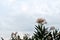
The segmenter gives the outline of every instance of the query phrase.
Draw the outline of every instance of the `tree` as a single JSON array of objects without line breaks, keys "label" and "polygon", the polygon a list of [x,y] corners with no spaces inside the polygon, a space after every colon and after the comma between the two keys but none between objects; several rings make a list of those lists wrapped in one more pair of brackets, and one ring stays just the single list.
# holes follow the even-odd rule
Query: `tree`
[{"label": "tree", "polygon": [[45,40],[46,38],[46,36],[48,33],[47,29],[49,28],[45,28],[44,24],[46,23],[45,19],[39,18],[41,19],[37,19],[37,21],[38,25],[34,25],[37,27],[35,27],[36,31],[35,30],[34,36],[35,40],[43,40],[44,39]]},{"label": "tree", "polygon": [[58,32],[55,28],[55,31],[53,31],[53,38],[56,40],[57,40],[57,36]]},{"label": "tree", "polygon": [[17,35],[16,37],[17,33],[17,32],[13,33],[11,35],[11,40],[17,40]]},{"label": "tree", "polygon": [[29,40],[29,34],[25,34],[23,37],[23,40]]},{"label": "tree", "polygon": [[18,34],[17,39],[17,40],[21,40],[20,36]]},{"label": "tree", "polygon": [[34,36],[33,37],[32,35],[31,40],[34,40]]},{"label": "tree", "polygon": [[2,40],[5,40],[3,39],[5,38],[1,37]]},{"label": "tree", "polygon": [[60,32],[58,32],[55,38],[55,40],[60,40]]}]

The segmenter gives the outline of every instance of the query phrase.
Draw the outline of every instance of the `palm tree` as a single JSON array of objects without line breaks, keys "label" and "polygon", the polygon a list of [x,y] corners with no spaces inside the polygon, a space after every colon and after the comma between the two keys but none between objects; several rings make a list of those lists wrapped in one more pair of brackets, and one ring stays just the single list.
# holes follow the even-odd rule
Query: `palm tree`
[{"label": "palm tree", "polygon": [[45,20],[40,18],[40,19],[37,20],[38,25],[34,25],[37,27],[35,27],[36,31],[35,30],[34,36],[35,40],[43,40],[44,39],[45,40],[46,38],[46,36],[48,33],[47,29],[49,28],[45,28],[44,23],[45,25]]},{"label": "palm tree", "polygon": [[17,32],[13,33],[11,35],[11,40],[17,40],[17,38],[15,37],[17,37],[16,34],[17,36]]},{"label": "palm tree", "polygon": [[29,34],[25,34],[23,37],[23,40],[29,40]]},{"label": "palm tree", "polygon": [[53,30],[53,38],[56,40],[57,40],[58,29],[57,31],[56,28],[54,32]]},{"label": "palm tree", "polygon": [[34,40],[34,36],[33,37],[32,35],[31,40]]},{"label": "palm tree", "polygon": [[18,34],[17,39],[17,40],[21,40],[20,36]]},{"label": "palm tree", "polygon": [[1,37],[2,40],[5,40],[3,39],[5,38]]},{"label": "palm tree", "polygon": [[56,39],[56,40],[60,40],[60,31],[58,34],[57,32]]}]

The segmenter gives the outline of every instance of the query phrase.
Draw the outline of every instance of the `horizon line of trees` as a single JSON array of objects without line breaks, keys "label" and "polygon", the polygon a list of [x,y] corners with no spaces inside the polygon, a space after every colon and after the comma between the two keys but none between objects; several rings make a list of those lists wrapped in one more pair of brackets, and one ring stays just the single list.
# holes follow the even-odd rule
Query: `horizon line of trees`
[{"label": "horizon line of trees", "polygon": [[[10,40],[60,40],[60,31],[53,26],[49,27],[51,28],[49,30],[48,27],[46,29],[45,25],[47,24],[46,20],[42,18],[38,18],[36,22],[37,22],[37,25],[35,25],[35,30],[31,38],[29,35],[30,34],[25,34],[23,37],[23,39],[21,39],[20,35],[17,35],[17,32],[11,34],[11,36]],[[5,38],[1,37],[2,40],[5,40],[3,39]]]}]

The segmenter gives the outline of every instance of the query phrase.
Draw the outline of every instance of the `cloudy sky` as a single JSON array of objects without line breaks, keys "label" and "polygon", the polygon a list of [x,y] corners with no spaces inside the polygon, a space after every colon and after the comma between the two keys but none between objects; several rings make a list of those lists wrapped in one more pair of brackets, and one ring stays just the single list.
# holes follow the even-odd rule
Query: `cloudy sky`
[{"label": "cloudy sky", "polygon": [[36,24],[36,20],[37,18],[41,18],[41,17],[46,19],[48,23],[47,26],[48,27],[52,26],[52,25],[56,27],[56,28],[60,28],[59,25],[60,27],[60,0],[0,0],[0,35],[4,37],[5,37],[6,40],[7,40],[8,35],[12,34],[11,33],[11,32],[15,32],[16,31],[21,33],[25,32],[26,33],[33,33],[34,32],[34,28],[35,26],[34,25]]}]

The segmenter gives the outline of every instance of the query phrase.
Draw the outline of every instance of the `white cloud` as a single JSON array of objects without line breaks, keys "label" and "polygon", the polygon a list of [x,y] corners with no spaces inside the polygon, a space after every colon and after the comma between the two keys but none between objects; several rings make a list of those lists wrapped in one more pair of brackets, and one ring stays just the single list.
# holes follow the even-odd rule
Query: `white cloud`
[{"label": "white cloud", "polygon": [[1,0],[0,3],[4,6],[11,6],[15,4],[16,2],[16,0]]},{"label": "white cloud", "polygon": [[29,8],[28,7],[27,5],[22,5],[20,10],[22,10],[22,12],[27,12]]},{"label": "white cloud", "polygon": [[[8,13],[7,14],[8,14],[8,18],[5,19],[4,18],[2,19],[3,22],[2,22],[2,25],[4,25],[7,26],[8,24],[7,23],[5,24],[5,20],[7,20],[10,21],[10,22],[8,22],[9,24],[10,22],[13,24],[14,24],[15,22],[11,22],[11,19],[13,21],[17,20],[13,18],[18,18],[18,16],[20,17],[20,16],[25,18],[26,15],[27,17],[37,18],[37,17],[45,17],[47,14],[49,18],[49,16],[58,15],[60,9],[56,9],[57,4],[59,6],[58,4],[60,4],[60,3],[57,3],[58,1],[56,2],[56,5],[54,4],[55,2],[52,2],[52,0],[51,1],[46,1],[44,2],[44,0],[42,1],[41,0],[39,1],[38,0],[34,2],[34,1],[32,3],[28,1],[26,2],[26,1],[25,2],[19,4],[18,1],[15,0],[8,0],[8,1],[6,0],[5,2],[8,2],[10,4],[10,3],[14,3],[17,2],[15,5],[13,5],[12,4],[10,6],[5,6],[8,7]],[[60,7],[57,7],[57,8],[60,8]],[[42,2],[40,3],[40,1]],[[25,16],[23,16],[24,14]],[[57,11],[57,10],[59,10]],[[52,2],[52,3],[51,2]],[[48,4],[47,4],[48,3]],[[54,7],[54,8],[53,7]],[[55,13],[56,12],[56,13]],[[22,16],[21,15],[22,15]],[[28,15],[28,16],[27,15]],[[5,17],[5,16],[4,17]],[[10,16],[10,17],[9,16]],[[26,19],[27,20],[27,19]],[[10,26],[10,25],[9,25]],[[11,26],[12,26],[12,25]]]},{"label": "white cloud", "polygon": [[7,0],[10,2],[16,2],[16,0]]},{"label": "white cloud", "polygon": [[[57,25],[58,24],[59,25],[60,22],[59,21],[60,20],[59,17],[60,17],[60,14],[59,13],[60,13],[60,0],[29,0],[29,1],[27,1],[25,0],[25,1],[21,1],[21,0],[4,0],[2,1],[0,0],[1,4],[4,5],[4,6],[1,7],[0,8],[2,8],[2,9],[0,9],[1,10],[3,9],[4,11],[1,11],[1,13],[0,14],[2,15],[0,16],[0,28],[1,30],[0,31],[24,31],[25,32],[31,31],[32,33],[34,26],[33,26],[35,22],[37,17],[38,18],[38,17],[43,17],[43,18],[46,18],[49,23],[49,24],[53,24],[53,25],[56,24]],[[7,9],[4,9],[4,8],[7,8]],[[4,11],[6,11],[5,13]],[[3,8],[3,7],[5,7]],[[3,14],[2,13],[3,13]],[[49,25],[48,26],[49,26]],[[29,28],[28,27],[29,27]]]},{"label": "white cloud", "polygon": [[8,4],[8,6],[13,5],[16,3],[16,0],[7,0]]}]

